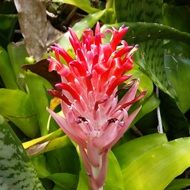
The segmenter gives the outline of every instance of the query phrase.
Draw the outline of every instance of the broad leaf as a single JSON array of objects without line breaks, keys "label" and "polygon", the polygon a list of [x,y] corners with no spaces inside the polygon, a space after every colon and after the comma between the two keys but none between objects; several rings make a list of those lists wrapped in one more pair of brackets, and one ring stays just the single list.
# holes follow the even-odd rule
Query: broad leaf
[{"label": "broad leaf", "polygon": [[189,124],[187,119],[179,109],[175,101],[170,97],[163,93],[160,93],[161,105],[160,104],[161,113],[162,117],[165,122],[163,123],[167,123],[166,130],[167,135],[170,140],[177,138],[189,136]]},{"label": "broad leaf", "polygon": [[151,79],[144,73],[140,70],[140,69],[137,65],[130,71],[126,73],[129,73],[133,75],[133,77],[132,78],[141,80],[140,81],[140,83],[138,89],[141,91],[146,91],[146,96],[145,96],[146,98],[150,96],[152,94],[153,90],[153,83]]},{"label": "broad leaf", "polygon": [[32,101],[37,114],[37,116],[40,128],[41,135],[47,135],[50,130],[48,127],[48,122],[49,114],[46,109],[48,106],[49,108],[49,100],[47,90],[51,88],[51,85],[46,80],[39,76],[33,73],[28,71],[25,75],[26,77],[26,83],[28,88],[28,92],[30,97]]},{"label": "broad leaf", "polygon": [[124,181],[124,187],[129,190],[133,190],[135,189],[142,190],[146,189],[147,190],[161,190],[165,189],[172,180],[179,175],[186,169],[190,166],[190,150],[189,152],[190,144],[190,138],[180,138],[182,139],[177,139],[173,141],[160,144],[149,150],[140,155],[129,164],[123,165],[122,169]]},{"label": "broad leaf", "polygon": [[23,133],[29,137],[35,137],[39,132],[38,124],[36,115],[36,111],[35,111],[30,98],[28,94],[27,94],[22,91],[18,90],[4,89],[0,89],[0,114],[4,116],[7,119],[13,122]]},{"label": "broad leaf", "polygon": [[160,100],[157,98],[155,94],[153,94],[142,103],[142,107],[139,113],[135,119],[134,122],[135,124],[137,120],[138,122],[142,117],[156,109],[159,105],[160,104]]},{"label": "broad leaf", "polygon": [[18,81],[20,76],[18,75],[21,75],[21,66],[26,63],[25,58],[25,57],[29,56],[28,55],[26,51],[26,49],[24,43],[20,43],[18,44],[14,43],[10,43],[7,48],[11,63],[13,69],[17,80]]},{"label": "broad leaf", "polygon": [[60,3],[64,3],[69,4],[75,6],[88,13],[93,13],[98,11],[98,9],[91,7],[90,2],[90,0],[83,0],[82,4],[80,0],[53,0],[53,2]]},{"label": "broad leaf", "polygon": [[65,173],[55,173],[53,174],[49,176],[48,175],[48,179],[52,180],[58,187],[60,187],[61,190],[76,190],[77,180],[77,176],[73,174]]},{"label": "broad leaf", "polygon": [[65,173],[78,174],[80,165],[78,156],[76,152],[76,150],[74,146],[70,144],[67,145],[62,148],[58,149],[45,153],[46,157],[46,161],[48,170],[52,173]]},{"label": "broad leaf", "polygon": [[190,109],[190,97],[189,99],[190,89],[189,85],[190,77],[189,73],[190,71],[190,57],[188,58],[179,57],[170,55],[169,55],[165,57],[165,69],[167,73],[168,79],[175,90],[177,99],[177,102],[181,111],[184,113],[189,109]]},{"label": "broad leaf", "polygon": [[0,171],[1,169],[0,176],[0,182],[1,190],[8,190],[12,189],[17,190],[44,190],[38,178],[37,179],[37,174],[33,167],[31,163],[28,159],[26,154],[20,142],[8,124],[4,122],[1,122],[0,125]]},{"label": "broad leaf", "polygon": [[117,158],[122,170],[129,165],[135,160],[139,158],[141,155],[159,145],[159,144],[167,142],[167,139],[165,135],[161,134],[155,134],[157,133],[149,135],[134,139],[119,146],[114,149],[113,150],[113,151]]}]

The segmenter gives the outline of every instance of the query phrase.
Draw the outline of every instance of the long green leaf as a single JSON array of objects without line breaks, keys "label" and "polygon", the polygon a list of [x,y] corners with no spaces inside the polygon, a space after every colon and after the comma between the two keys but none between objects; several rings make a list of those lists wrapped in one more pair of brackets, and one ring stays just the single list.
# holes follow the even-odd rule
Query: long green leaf
[{"label": "long green leaf", "polygon": [[124,190],[124,186],[123,185],[124,183],[122,174],[120,166],[117,159],[116,158],[113,152],[110,152],[108,156],[108,167],[106,179],[104,187],[105,190],[108,190],[112,189],[117,190]]},{"label": "long green leaf", "polygon": [[8,190],[12,189],[17,190],[44,190],[38,178],[37,179],[37,174],[33,167],[31,163],[28,159],[26,154],[21,144],[21,143],[16,136],[7,123],[1,121],[0,126],[0,179],[0,189],[3,190]]},{"label": "long green leaf", "polygon": [[51,179],[56,185],[60,187],[61,190],[76,190],[77,180],[77,176],[73,174],[65,173],[55,173],[53,174],[49,176],[48,175],[48,179]]},{"label": "long green leaf", "polygon": [[162,114],[162,117],[165,122],[163,123],[167,124],[166,131],[167,135],[170,140],[182,137],[186,137],[189,136],[189,123],[187,119],[180,110],[177,105],[175,100],[163,93],[160,93],[160,97],[161,101],[160,109]]},{"label": "long green leaf", "polygon": [[47,141],[40,143],[34,145],[26,149],[29,155],[31,156],[35,156],[41,154],[45,152],[47,152],[61,148],[65,147],[71,144],[71,143],[67,136],[65,135],[66,136],[59,137],[49,141]]},{"label": "long green leaf", "polygon": [[49,141],[58,137],[62,135],[63,135],[63,131],[60,129],[57,130],[51,133],[35,139],[33,139],[29,141],[25,142],[22,144],[25,149],[27,149],[31,147],[44,142]]},{"label": "long green leaf", "polygon": [[129,27],[129,29],[126,37],[128,38],[130,42],[138,43],[143,42],[148,40],[163,39],[172,39],[176,40],[181,41],[188,44],[190,43],[190,34],[186,32],[181,31],[172,27],[162,24],[156,23],[138,22],[125,22],[124,24]]},{"label": "long green leaf", "polygon": [[16,78],[12,67],[8,53],[1,47],[0,48],[0,75],[6,87],[12,89],[17,89],[18,87],[16,82]]},{"label": "long green leaf", "polygon": [[177,98],[177,102],[180,109],[184,114],[190,107],[190,100],[189,96],[190,92],[189,82],[190,78],[189,71],[190,73],[190,57],[188,58],[176,56],[168,55],[166,56],[165,57],[165,68],[168,78],[168,79],[175,90]]},{"label": "long green leaf", "polygon": [[20,75],[22,70],[21,71],[21,66],[25,64],[25,58],[28,56],[24,43],[10,43],[7,48],[10,59],[16,78],[19,79]]},{"label": "long green leaf", "polygon": [[91,7],[90,2],[89,0],[83,0],[82,2],[79,0],[53,0],[53,2],[60,3],[64,3],[72,5],[77,7],[83,10],[88,13],[93,13],[98,11],[98,9]]},{"label": "long green leaf", "polygon": [[25,75],[26,77],[26,83],[28,88],[28,92],[30,97],[32,101],[37,114],[37,116],[40,128],[41,135],[47,135],[50,129],[48,129],[48,122],[49,114],[46,109],[48,106],[49,108],[49,102],[47,90],[51,88],[51,85],[44,79],[38,75],[35,74],[29,71],[27,71]]},{"label": "long green leaf", "polygon": [[143,189],[150,190],[162,190],[167,187],[167,186],[173,179],[179,175],[186,169],[190,166],[190,150],[189,152],[190,144],[190,138],[180,138],[182,139],[177,139],[173,141],[161,144],[140,155],[133,161],[129,164],[123,166],[123,170],[124,185],[126,189],[131,190],[145,190]]},{"label": "long green leaf", "polygon": [[157,133],[145,136],[138,138],[135,139],[125,143],[113,149],[113,151],[116,156],[121,167],[121,169],[123,169],[130,164],[140,156],[146,152],[154,148],[154,147],[159,145],[159,144],[167,142],[167,139],[165,135],[161,134],[155,134]]},{"label": "long green leaf", "polygon": [[31,101],[29,95],[20,90],[2,89],[0,89],[0,114],[2,115],[6,118],[11,121],[25,134],[29,137],[35,137],[39,132],[38,124],[35,110],[34,109]]}]

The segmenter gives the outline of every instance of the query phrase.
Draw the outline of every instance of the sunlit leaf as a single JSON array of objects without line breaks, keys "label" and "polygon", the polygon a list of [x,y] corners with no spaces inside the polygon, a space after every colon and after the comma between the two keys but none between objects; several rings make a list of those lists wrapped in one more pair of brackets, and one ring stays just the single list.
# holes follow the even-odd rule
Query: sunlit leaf
[{"label": "sunlit leaf", "polygon": [[48,127],[48,122],[49,114],[46,109],[48,106],[49,108],[49,102],[47,90],[51,88],[51,86],[48,82],[48,81],[37,75],[29,71],[25,73],[27,88],[28,86],[28,92],[31,99],[33,103],[34,107],[36,111],[39,124],[41,133],[41,135],[47,135],[50,130]]},{"label": "sunlit leaf", "polygon": [[65,147],[71,144],[71,143],[67,136],[66,135],[61,137],[60,137],[47,141],[35,144],[36,145],[30,146],[30,147],[26,149],[28,154],[28,155],[33,156],[34,156],[47,152],[58,149]]},{"label": "sunlit leaf", "polygon": [[113,151],[116,156],[121,167],[121,169],[123,169],[127,166],[129,165],[140,156],[146,152],[163,143],[167,142],[167,139],[165,135],[163,134],[153,134],[149,135],[138,138],[135,139],[125,143],[115,148]]},{"label": "sunlit leaf", "polygon": [[19,76],[21,73],[21,67],[24,63],[25,65],[25,57],[29,56],[28,55],[26,51],[25,44],[23,43],[10,43],[7,48],[11,63],[13,69],[17,80],[18,81],[20,76]]},{"label": "sunlit leaf", "polygon": [[[129,164],[123,165],[122,169],[124,181],[124,187],[129,190],[133,190],[136,189],[141,190],[147,189],[145,190],[150,190],[154,189],[157,190],[161,190],[165,189],[172,180],[179,175],[186,169],[190,166],[190,154],[189,150],[190,146],[190,138],[180,138],[182,139],[177,139],[173,141],[159,144],[156,146],[140,155]],[[147,183],[148,180],[152,183]],[[127,161],[127,156],[126,159]]]},{"label": "sunlit leaf", "polygon": [[37,144],[43,143],[43,142],[52,140],[53,139],[62,135],[63,133],[61,129],[59,129],[51,133],[35,139],[33,139],[29,141],[25,142],[22,144],[25,149],[27,149]]},{"label": "sunlit leaf", "polygon": [[11,121],[25,134],[30,137],[35,137],[39,132],[38,124],[36,114],[30,98],[28,94],[24,93],[23,91],[17,90],[4,89],[0,89],[0,114],[4,116],[6,118]]},{"label": "sunlit leaf", "polygon": [[81,4],[81,1],[79,0],[53,0],[53,2],[60,3],[64,3],[68,4],[73,5],[81,9],[82,10],[83,10],[88,13],[93,13],[98,11],[98,9],[91,7],[90,0],[83,0]]}]

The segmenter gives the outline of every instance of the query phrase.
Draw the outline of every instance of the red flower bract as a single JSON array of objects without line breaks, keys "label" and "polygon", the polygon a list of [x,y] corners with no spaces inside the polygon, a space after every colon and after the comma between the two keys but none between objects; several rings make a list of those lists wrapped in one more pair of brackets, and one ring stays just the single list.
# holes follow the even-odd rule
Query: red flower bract
[{"label": "red flower bract", "polygon": [[[49,71],[56,70],[59,75],[61,76],[62,82],[55,85],[55,89],[49,91],[51,95],[58,97],[62,99],[62,110],[64,114],[64,118],[51,110],[49,112],[58,124],[69,137],[79,145],[80,152],[89,178],[91,190],[103,189],[103,186],[106,174],[107,162],[107,153],[116,142],[121,138],[132,122],[139,111],[140,107],[128,116],[128,111],[131,105],[143,97],[145,93],[142,93],[136,97],[138,85],[138,80],[131,80],[130,83],[129,89],[119,102],[118,100],[117,93],[117,86],[129,79],[132,76],[125,73],[133,67],[132,54],[137,48],[129,45],[120,39],[127,33],[127,28],[123,26],[118,29],[120,30],[110,29],[105,32],[111,32],[112,37],[110,43],[104,44],[101,42],[105,35],[100,32],[99,24],[96,24],[95,35],[92,30],[88,29],[83,32],[82,40],[80,41],[72,29],[69,29],[70,35],[69,39],[74,51],[75,56],[68,55],[67,51],[57,45],[51,46],[55,54],[55,58],[49,58]],[[60,62],[64,59],[67,64],[66,66]]]}]

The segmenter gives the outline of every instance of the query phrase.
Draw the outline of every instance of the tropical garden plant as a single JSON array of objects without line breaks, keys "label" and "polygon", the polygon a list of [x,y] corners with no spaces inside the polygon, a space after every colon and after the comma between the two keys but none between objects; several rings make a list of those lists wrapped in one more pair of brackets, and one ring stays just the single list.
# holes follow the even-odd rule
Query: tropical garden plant
[{"label": "tropical garden plant", "polygon": [[50,1],[30,0],[26,1],[20,0],[9,1],[3,0],[0,4],[0,148],[0,189],[5,190],[13,189],[20,190],[44,189],[49,190],[104,190],[174,190],[187,189],[190,184],[189,174],[190,160],[189,114],[190,104],[190,89],[189,85],[190,75],[190,6],[188,1],[168,0],[117,0],[82,0],[54,0]]}]

